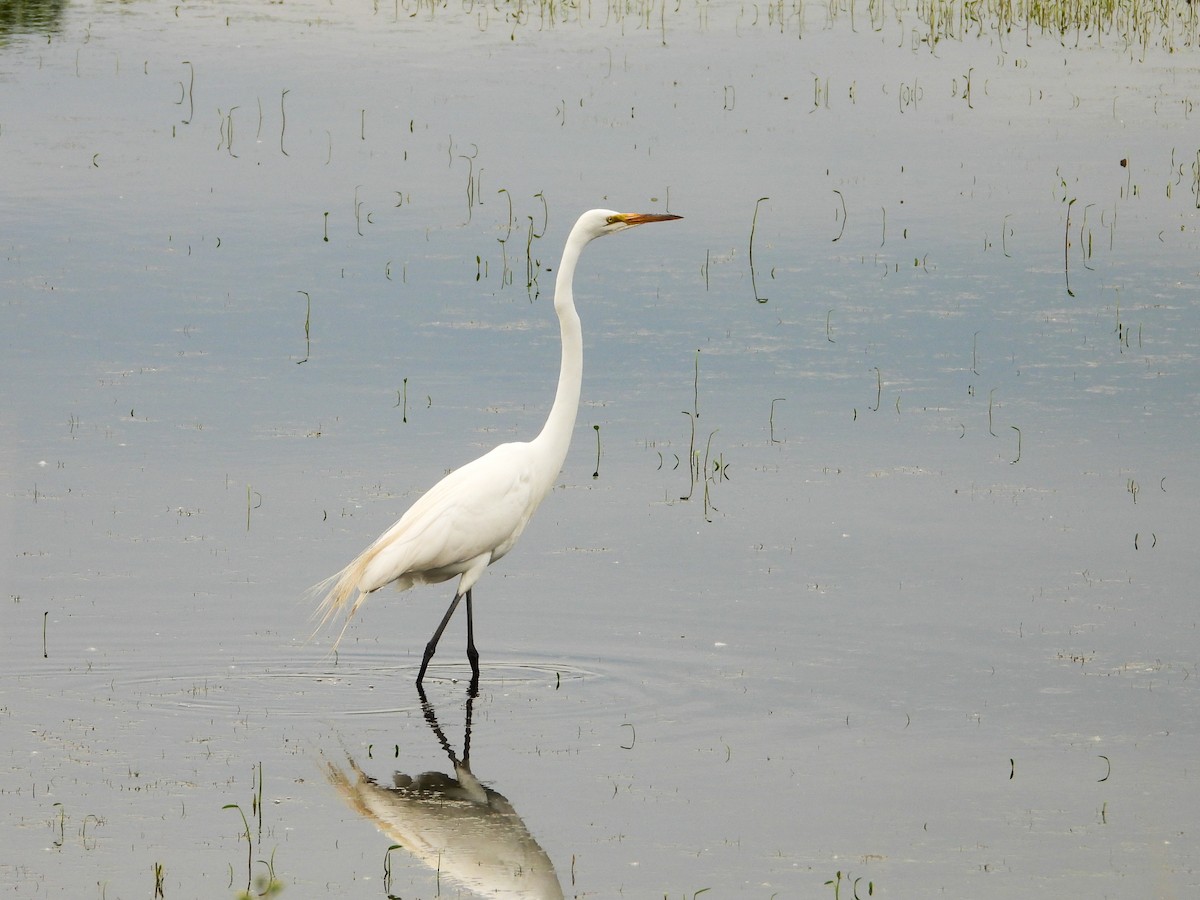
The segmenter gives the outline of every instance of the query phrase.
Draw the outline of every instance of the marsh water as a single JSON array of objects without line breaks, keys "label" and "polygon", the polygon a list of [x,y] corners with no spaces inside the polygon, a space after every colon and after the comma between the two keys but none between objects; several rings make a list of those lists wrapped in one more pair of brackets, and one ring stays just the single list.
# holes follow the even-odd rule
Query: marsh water
[{"label": "marsh water", "polygon": [[[1200,57],[1191,5],[1160,21],[1136,2],[1050,21],[998,18],[987,4],[654,4],[143,2],[4,3],[0,24],[0,466],[4,592],[0,599],[0,892],[13,897],[573,897],[1187,897],[1200,883],[1198,392],[1200,388]],[[333,630],[311,636],[309,587],[339,569],[441,475],[500,442],[534,435],[552,400],[559,340],[550,300],[557,257],[575,215],[592,206],[685,216],[590,245],[575,281],[587,352],[580,419],[562,476],[515,551],[488,571],[475,593],[482,690],[469,704],[461,619],[446,632],[422,703],[412,683],[424,644],[450,598],[451,585],[373,595],[333,655]]]}]

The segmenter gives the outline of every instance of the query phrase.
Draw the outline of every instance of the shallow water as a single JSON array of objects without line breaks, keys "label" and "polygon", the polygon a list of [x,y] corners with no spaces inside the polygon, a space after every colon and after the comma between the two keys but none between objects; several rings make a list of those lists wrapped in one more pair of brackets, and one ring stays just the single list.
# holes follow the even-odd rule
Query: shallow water
[{"label": "shallow water", "polygon": [[[1117,33],[963,30],[932,44],[912,13],[709,4],[646,8],[305,3],[25,5],[25,18],[0,18],[0,264],[5,603],[0,608],[0,885],[13,896],[229,896],[273,877],[287,896],[466,896],[487,892],[448,862],[499,845],[535,853],[504,871],[553,869],[564,896],[821,896],[867,894],[1190,896],[1197,886],[1197,390],[1200,386],[1194,23],[1128,45]],[[559,347],[549,299],[559,247],[577,212],[597,205],[686,216],[590,246],[575,284],[589,354],[576,437],[558,486],[515,549],[475,591],[484,683],[471,711],[469,773],[460,772],[466,714],[461,621],[446,634],[429,684],[435,731],[412,684],[420,651],[450,596],[444,587],[373,596],[333,657],[330,633],[311,643],[307,587],[337,570],[441,474],[501,441],[534,434],[551,400]],[[388,849],[398,838],[353,806],[354,767],[388,787],[394,772],[457,775],[451,802],[412,788],[377,796],[441,817],[433,854]]]}]

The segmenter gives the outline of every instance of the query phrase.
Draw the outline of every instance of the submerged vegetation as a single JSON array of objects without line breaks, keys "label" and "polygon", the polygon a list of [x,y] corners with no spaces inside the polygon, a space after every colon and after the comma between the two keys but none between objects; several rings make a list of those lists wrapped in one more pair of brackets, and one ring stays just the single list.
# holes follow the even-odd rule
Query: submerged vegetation
[{"label": "submerged vegetation", "polygon": [[468,0],[460,5],[443,0],[376,0],[376,12],[401,17],[436,17],[444,12],[464,10],[481,30],[500,25],[510,30],[513,41],[524,28],[543,30],[570,24],[587,24],[658,32],[665,43],[672,29],[691,23],[703,31],[728,24],[738,29],[768,29],[799,38],[843,20],[856,30],[890,31],[898,27],[916,42],[934,47],[939,41],[994,36],[1006,41],[1014,37],[1028,42],[1046,36],[1066,45],[1117,43],[1129,49],[1159,46],[1169,51],[1196,46],[1200,39],[1200,16],[1194,3],[1169,0],[910,0],[833,0],[817,3],[795,0],[721,5],[699,0],[611,0],[601,3],[590,0]]},{"label": "submerged vegetation", "polygon": [[[1199,30],[1197,12],[1193,3],[1179,3],[1172,0],[984,0],[978,3],[967,0],[918,0],[913,11],[927,29],[927,35],[933,41],[944,39],[961,39],[972,35],[1021,33],[1028,41],[1035,35],[1047,35],[1077,45],[1115,40],[1130,46],[1147,47],[1155,43],[1169,50],[1196,45]],[[890,6],[898,10],[906,3],[870,3],[871,8]]]},{"label": "submerged vegetation", "polygon": [[59,30],[64,10],[67,5],[67,0],[16,0],[12,2],[0,2],[0,47],[4,46],[9,36],[13,34],[41,32],[55,32]]}]

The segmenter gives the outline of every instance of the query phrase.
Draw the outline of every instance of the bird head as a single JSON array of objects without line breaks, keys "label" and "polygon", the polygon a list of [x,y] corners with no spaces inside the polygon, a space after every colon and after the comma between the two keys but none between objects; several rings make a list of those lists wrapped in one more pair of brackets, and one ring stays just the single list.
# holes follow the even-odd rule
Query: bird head
[{"label": "bird head", "polygon": [[669,214],[635,213],[624,213],[603,209],[595,209],[584,213],[577,224],[583,226],[591,238],[609,234],[642,224],[680,219],[681,216]]}]

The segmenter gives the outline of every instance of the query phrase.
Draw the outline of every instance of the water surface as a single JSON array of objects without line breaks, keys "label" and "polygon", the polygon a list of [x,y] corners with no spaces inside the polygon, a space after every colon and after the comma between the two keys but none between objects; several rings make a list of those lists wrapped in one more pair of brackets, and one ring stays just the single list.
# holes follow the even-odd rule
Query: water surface
[{"label": "water surface", "polygon": [[[824,896],[872,887],[875,896],[1188,895],[1196,890],[1197,580],[1197,188],[1195,23],[1183,17],[1143,36],[1091,24],[1058,32],[947,19],[940,31],[905,11],[712,4],[653,7],[162,3],[32,4],[0,22],[0,291],[4,338],[0,457],[7,596],[0,615],[0,882],[13,896],[229,896],[274,878],[286,896],[469,896],[485,889],[398,840],[347,793],[365,774],[400,805],[445,787],[473,824],[442,831],[476,849],[512,836],[569,896]],[[472,709],[467,769],[461,622],[446,635],[429,690],[436,731],[412,686],[420,651],[450,596],[437,587],[372,597],[333,658],[328,634],[310,643],[306,588],[339,568],[442,474],[499,442],[535,434],[552,399],[559,340],[549,300],[559,248],[577,212],[597,205],[686,216],[590,246],[575,285],[588,345],[582,410],[562,479],[513,553],[489,572],[476,593],[484,682]]]}]

